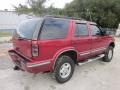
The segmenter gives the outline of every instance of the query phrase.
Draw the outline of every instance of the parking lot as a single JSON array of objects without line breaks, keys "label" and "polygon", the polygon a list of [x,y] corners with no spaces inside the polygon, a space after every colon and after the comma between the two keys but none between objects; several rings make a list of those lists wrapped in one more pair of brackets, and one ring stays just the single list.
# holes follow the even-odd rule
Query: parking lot
[{"label": "parking lot", "polygon": [[112,61],[113,62],[107,63],[100,60],[94,61],[82,66],[76,66],[74,74],[71,80],[64,84],[60,84],[55,81],[52,77],[52,74],[50,73],[44,73],[34,74],[21,71],[14,71],[13,68],[14,66],[7,52],[11,47],[12,49],[12,44],[10,43],[0,43],[0,90],[120,90],[120,52],[120,38],[116,38],[116,45],[114,53],[114,57]]}]

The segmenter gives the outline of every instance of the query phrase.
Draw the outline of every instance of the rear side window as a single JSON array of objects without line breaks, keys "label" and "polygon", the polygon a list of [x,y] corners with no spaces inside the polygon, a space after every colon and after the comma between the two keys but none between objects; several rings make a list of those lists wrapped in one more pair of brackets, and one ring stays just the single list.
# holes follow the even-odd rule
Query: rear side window
[{"label": "rear side window", "polygon": [[46,19],[42,28],[41,33],[39,38],[42,40],[59,39],[62,39],[66,37],[68,30],[69,20],[61,19]]},{"label": "rear side window", "polygon": [[75,36],[86,36],[90,33],[88,33],[87,25],[85,24],[78,24],[77,22],[75,30]]},{"label": "rear side window", "polygon": [[40,19],[32,19],[24,21],[18,26],[17,31],[18,36],[23,37],[21,38],[32,39],[33,34],[37,26],[40,21]]}]

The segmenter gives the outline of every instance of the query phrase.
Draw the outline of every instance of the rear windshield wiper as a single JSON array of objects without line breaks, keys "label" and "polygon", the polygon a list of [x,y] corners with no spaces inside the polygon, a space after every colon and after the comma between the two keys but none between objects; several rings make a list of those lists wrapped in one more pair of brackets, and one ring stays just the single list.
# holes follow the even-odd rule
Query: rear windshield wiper
[{"label": "rear windshield wiper", "polygon": [[25,40],[27,38],[21,37],[19,35],[18,40]]}]

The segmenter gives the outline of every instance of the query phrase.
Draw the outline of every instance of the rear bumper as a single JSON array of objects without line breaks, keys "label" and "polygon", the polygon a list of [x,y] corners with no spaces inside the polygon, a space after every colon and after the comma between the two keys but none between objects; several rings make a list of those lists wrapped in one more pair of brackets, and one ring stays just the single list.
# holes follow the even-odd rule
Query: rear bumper
[{"label": "rear bumper", "polygon": [[26,71],[32,73],[36,73],[50,71],[51,65],[51,61],[47,61],[33,62],[33,60],[27,58],[13,50],[9,50],[8,52],[10,56],[11,57],[13,62],[14,62],[15,66],[18,66],[21,70]]}]

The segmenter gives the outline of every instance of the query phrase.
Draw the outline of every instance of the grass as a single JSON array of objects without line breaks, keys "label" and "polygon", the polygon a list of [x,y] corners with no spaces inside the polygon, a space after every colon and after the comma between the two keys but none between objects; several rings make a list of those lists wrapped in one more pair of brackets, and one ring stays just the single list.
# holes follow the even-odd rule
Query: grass
[{"label": "grass", "polygon": [[0,37],[5,37],[12,36],[12,34],[7,32],[0,32]]}]

